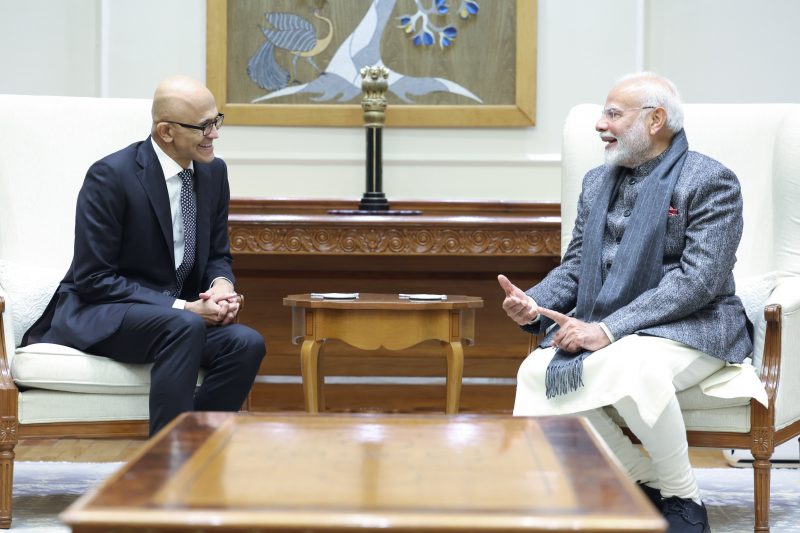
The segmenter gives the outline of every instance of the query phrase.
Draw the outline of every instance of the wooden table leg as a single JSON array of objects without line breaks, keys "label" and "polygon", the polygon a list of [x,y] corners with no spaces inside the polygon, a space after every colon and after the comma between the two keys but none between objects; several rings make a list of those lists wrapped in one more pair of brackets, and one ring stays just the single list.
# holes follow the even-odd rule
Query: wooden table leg
[{"label": "wooden table leg", "polygon": [[324,412],[326,409],[326,405],[324,381],[325,373],[325,359],[323,355],[324,349],[324,341],[319,341],[320,346],[319,347],[317,357],[317,400],[318,412]]},{"label": "wooden table leg", "polygon": [[306,412],[315,414],[319,412],[319,391],[321,378],[318,367],[319,354],[322,343],[318,341],[308,339],[303,342],[301,349],[301,369]]},{"label": "wooden table leg", "polygon": [[455,341],[453,342],[445,343],[447,352],[447,367],[446,390],[446,414],[457,414],[459,410],[461,387],[464,363],[463,348],[461,342]]}]

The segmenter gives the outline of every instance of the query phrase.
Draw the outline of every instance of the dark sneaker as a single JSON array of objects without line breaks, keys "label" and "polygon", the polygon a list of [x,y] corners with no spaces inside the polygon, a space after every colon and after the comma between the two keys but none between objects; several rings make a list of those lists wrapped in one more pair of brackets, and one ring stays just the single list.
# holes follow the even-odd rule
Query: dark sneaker
[{"label": "dark sneaker", "polygon": [[660,490],[637,481],[637,485],[652,503],[659,512],[662,512],[662,502],[663,502]]},{"label": "dark sneaker", "polygon": [[684,499],[674,496],[663,500],[663,504],[662,513],[668,524],[668,533],[710,533],[710,529],[707,512],[705,507],[702,503],[698,504],[691,499]]}]

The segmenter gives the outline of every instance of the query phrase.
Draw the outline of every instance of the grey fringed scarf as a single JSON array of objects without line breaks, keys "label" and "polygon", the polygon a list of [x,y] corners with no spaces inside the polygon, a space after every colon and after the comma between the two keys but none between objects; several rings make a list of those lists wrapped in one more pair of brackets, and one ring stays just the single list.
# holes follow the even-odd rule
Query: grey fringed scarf
[{"label": "grey fringed scarf", "polygon": [[[618,251],[617,256],[629,258],[636,257],[638,261],[614,261],[606,280],[602,282],[602,248],[608,210],[614,188],[624,171],[623,167],[610,167],[593,204],[584,228],[579,282],[575,317],[586,322],[597,322],[629,303],[645,291],[657,286],[662,276],[664,244],[668,209],[675,184],[681,172],[688,149],[685,132],[681,129],[674,137],[663,158],[651,173],[637,199]],[[546,396],[550,398],[576,390],[582,385],[583,360],[593,352],[587,351],[573,353],[558,348],[546,371]]]}]

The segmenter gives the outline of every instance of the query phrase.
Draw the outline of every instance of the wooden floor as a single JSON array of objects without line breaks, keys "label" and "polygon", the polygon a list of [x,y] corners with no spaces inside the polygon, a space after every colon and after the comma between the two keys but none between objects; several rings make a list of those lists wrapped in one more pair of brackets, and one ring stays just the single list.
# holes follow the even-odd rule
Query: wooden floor
[{"label": "wooden floor", "polygon": [[[75,462],[116,462],[128,460],[144,441],[136,440],[75,439],[74,439],[29,439],[20,441],[16,447],[16,461],[52,461]],[[692,464],[695,468],[719,468],[728,466],[720,450],[707,448],[690,448],[690,457]]]},{"label": "wooden floor", "polygon": [[145,441],[139,440],[74,439],[24,439],[19,441],[15,449],[17,461],[46,461],[69,462],[116,462],[128,460],[141,445]]}]

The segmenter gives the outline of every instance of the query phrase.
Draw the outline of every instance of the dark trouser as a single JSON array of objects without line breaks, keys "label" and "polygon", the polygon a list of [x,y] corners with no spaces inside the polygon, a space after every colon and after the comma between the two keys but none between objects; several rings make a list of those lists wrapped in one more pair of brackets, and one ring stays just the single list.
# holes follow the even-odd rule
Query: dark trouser
[{"label": "dark trouser", "polygon": [[[87,352],[108,357],[124,363],[154,363],[151,371],[150,408],[150,435],[154,434],[181,413],[193,410],[216,411],[237,411],[246,399],[266,350],[263,337],[253,329],[237,324],[218,327],[208,327],[199,316],[187,311],[144,304],[133,304],[127,312],[120,328],[110,337],[88,348]],[[200,388],[195,391],[198,372],[201,367],[207,370],[205,378]]]}]

